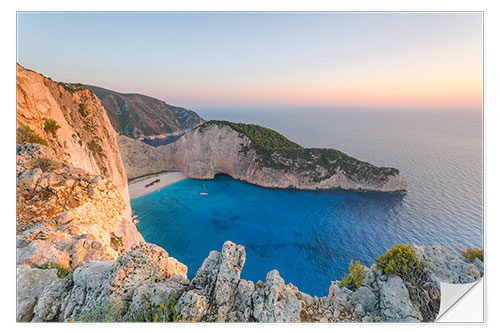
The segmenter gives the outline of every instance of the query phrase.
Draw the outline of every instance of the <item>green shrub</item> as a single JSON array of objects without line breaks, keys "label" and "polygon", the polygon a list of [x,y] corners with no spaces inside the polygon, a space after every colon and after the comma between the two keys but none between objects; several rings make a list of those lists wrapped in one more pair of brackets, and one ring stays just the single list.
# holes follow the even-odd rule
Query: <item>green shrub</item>
[{"label": "green shrub", "polygon": [[114,232],[111,232],[110,237],[110,241],[113,249],[119,253],[119,254],[123,254],[125,251],[124,247],[123,246],[123,241],[122,237],[117,236]]},{"label": "green shrub", "polygon": [[418,259],[417,255],[409,245],[400,244],[394,246],[383,255],[376,259],[376,264],[377,268],[382,269],[385,275],[395,274],[401,278],[408,291],[411,302],[418,310],[422,315],[423,322],[433,322],[436,318],[439,312],[440,304],[439,290],[434,286],[430,272],[425,262],[423,263]]},{"label": "green shrub", "polygon": [[98,155],[100,156],[104,156],[104,152],[101,146],[94,140],[88,142],[87,145],[89,149],[93,154],[94,156]]},{"label": "green shrub", "polygon": [[423,268],[416,254],[410,246],[405,244],[393,245],[393,247],[386,252],[386,254],[381,256],[376,259],[376,266],[383,271],[384,275],[389,275],[391,273],[398,275],[403,278],[415,274],[423,274]]},{"label": "green shrub", "polygon": [[48,263],[46,263],[37,267],[40,269],[57,269],[57,276],[62,279],[67,277],[71,275],[72,273],[73,272],[69,269],[63,267],[56,264]]},{"label": "green shrub", "polygon": [[28,126],[17,127],[16,140],[17,144],[25,143],[30,143],[41,144],[47,146],[49,146],[48,145],[47,141],[34,132],[35,131]]},{"label": "green shrub", "polygon": [[354,264],[352,259],[349,268],[349,274],[348,274],[341,280],[340,284],[345,287],[351,290],[354,290],[360,287],[362,281],[364,276],[363,265],[361,265],[360,261],[355,261],[355,263]]},{"label": "green shrub", "polygon": [[81,103],[80,102],[78,111],[82,117],[86,117],[89,113],[85,105],[86,104]]},{"label": "green shrub", "polygon": [[287,139],[286,137],[275,131],[258,125],[241,123],[234,123],[227,121],[212,120],[212,121],[207,122],[200,126],[200,131],[203,131],[204,129],[212,124],[228,126],[236,131],[245,135],[251,140],[253,144],[260,148],[272,150],[287,149],[304,149],[301,146]]},{"label": "green shrub", "polygon": [[134,321],[157,322],[176,322],[185,320],[183,316],[175,310],[175,305],[177,304],[178,300],[176,292],[173,292],[167,299],[165,294],[159,295],[164,301],[157,305],[152,305],[151,298],[147,299],[144,295],[143,298],[146,302],[142,312],[139,316],[135,316],[132,320]]},{"label": "green shrub", "polygon": [[465,252],[457,247],[455,248],[461,253],[468,259],[472,261],[473,259],[477,258],[481,261],[484,262],[484,249],[481,249],[481,250],[477,248],[471,249],[467,248]]},{"label": "green shrub", "polygon": [[44,129],[46,133],[51,133],[55,138],[57,130],[61,127],[54,119],[46,119],[44,123]]},{"label": "green shrub", "polygon": [[93,307],[90,311],[80,313],[72,320],[78,322],[124,322],[125,320],[123,314],[125,307],[123,304],[117,301],[113,301],[106,304],[107,305]]},{"label": "green shrub", "polygon": [[63,82],[58,82],[58,85],[62,87],[67,91],[71,92],[71,94],[74,90],[72,86]]}]

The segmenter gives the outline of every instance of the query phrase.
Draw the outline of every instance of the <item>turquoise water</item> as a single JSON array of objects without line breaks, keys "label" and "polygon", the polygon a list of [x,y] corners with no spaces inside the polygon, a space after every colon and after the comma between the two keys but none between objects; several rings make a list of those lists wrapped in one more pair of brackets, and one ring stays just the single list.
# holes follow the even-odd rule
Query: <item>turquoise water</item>
[{"label": "turquoise water", "polygon": [[[224,241],[231,240],[246,247],[247,258],[241,277],[256,281],[263,280],[269,270],[278,269],[287,284],[291,282],[302,291],[319,296],[326,295],[331,281],[346,275],[351,258],[368,265],[394,243],[413,242],[426,245],[438,244],[463,247],[482,247],[483,240],[482,185],[482,122],[480,113],[444,114],[429,113],[411,114],[352,112],[313,113],[245,112],[205,112],[204,118],[252,122],[276,129],[291,139],[305,146],[334,147],[360,159],[379,165],[395,166],[404,173],[409,183],[409,191],[406,195],[336,191],[323,192],[267,189],[233,180],[222,174],[210,181],[187,179],[163,188],[157,192],[132,200],[132,206],[140,221],[138,228],[146,240],[160,245],[189,268],[188,276],[192,277],[211,250],[220,250]],[[200,196],[204,183],[209,191],[209,196]]]}]

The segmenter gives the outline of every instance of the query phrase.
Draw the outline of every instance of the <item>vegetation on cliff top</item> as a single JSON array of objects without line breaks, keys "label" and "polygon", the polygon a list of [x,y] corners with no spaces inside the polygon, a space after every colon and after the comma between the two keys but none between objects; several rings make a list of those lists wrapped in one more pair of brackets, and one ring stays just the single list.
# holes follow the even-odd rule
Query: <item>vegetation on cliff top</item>
[{"label": "vegetation on cliff top", "polygon": [[345,287],[351,290],[355,290],[361,286],[361,283],[364,277],[363,265],[361,265],[360,261],[355,261],[355,263],[351,260],[349,268],[349,274],[342,278],[340,284]]},{"label": "vegetation on cliff top", "polygon": [[317,182],[327,179],[341,170],[350,179],[354,181],[367,181],[384,182],[390,177],[399,173],[398,169],[386,167],[375,167],[369,163],[358,160],[338,150],[327,148],[305,148],[291,141],[281,134],[273,130],[258,125],[239,123],[234,123],[227,121],[212,120],[203,124],[198,127],[200,132],[202,132],[211,125],[228,126],[234,130],[248,137],[252,142],[251,146],[242,146],[240,151],[246,155],[251,148],[255,149],[260,158],[260,162],[261,166],[290,172],[299,173]]},{"label": "vegetation on cliff top", "polygon": [[475,248],[473,249],[467,248],[466,251],[462,250],[457,247],[455,248],[461,253],[468,259],[472,261],[473,260],[476,258],[477,258],[482,262],[484,262],[484,249],[479,250],[481,249]]},{"label": "vegetation on cliff top", "polygon": [[398,275],[403,278],[418,274],[422,274],[422,267],[420,262],[412,248],[408,245],[404,244],[399,244],[394,246],[386,252],[386,254],[381,256],[376,259],[376,264],[378,268],[382,270],[385,275],[389,275],[391,273]]},{"label": "vegetation on cliff top", "polygon": [[303,150],[303,147],[291,141],[281,134],[275,131],[258,125],[241,123],[234,123],[227,121],[212,120],[200,126],[201,131],[210,125],[213,124],[229,126],[236,131],[245,135],[250,139],[257,149],[258,148],[268,150],[289,150],[287,149],[296,150]]},{"label": "vegetation on cliff top", "polygon": [[413,304],[417,304],[420,309],[424,322],[434,321],[439,311],[440,302],[439,295],[436,295],[432,287],[429,267],[423,262],[421,262],[417,255],[412,248],[412,247],[406,244],[396,244],[384,254],[376,259],[376,267],[382,270],[383,274],[388,276],[394,274],[400,277],[408,290],[410,298]]}]

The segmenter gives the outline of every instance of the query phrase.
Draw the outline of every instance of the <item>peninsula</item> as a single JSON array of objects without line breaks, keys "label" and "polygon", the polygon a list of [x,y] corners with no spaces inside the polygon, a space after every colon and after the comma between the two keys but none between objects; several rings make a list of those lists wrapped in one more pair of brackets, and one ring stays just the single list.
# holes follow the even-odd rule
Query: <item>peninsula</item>
[{"label": "peninsula", "polygon": [[321,148],[305,148],[289,140],[278,132],[261,126],[223,121],[208,121],[187,133],[175,142],[164,146],[152,147],[129,137],[119,136],[118,142],[128,177],[133,178],[165,171],[181,171],[186,177],[198,179],[213,179],[216,174],[226,174],[235,179],[270,188],[292,188],[306,190],[316,190],[337,189],[363,191],[406,192],[409,184],[398,169],[386,167],[376,167],[368,163],[356,159],[338,150]]}]

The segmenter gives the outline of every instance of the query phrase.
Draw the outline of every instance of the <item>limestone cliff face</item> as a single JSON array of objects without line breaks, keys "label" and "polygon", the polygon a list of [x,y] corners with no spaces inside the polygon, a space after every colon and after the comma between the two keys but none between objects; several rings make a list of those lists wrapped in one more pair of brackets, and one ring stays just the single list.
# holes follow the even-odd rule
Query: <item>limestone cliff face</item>
[{"label": "limestone cliff face", "polygon": [[[81,86],[71,86],[61,83],[57,83],[39,74],[17,65],[17,116],[18,142],[21,134],[28,132],[44,141],[47,146],[53,150],[58,160],[66,166],[80,168],[89,174],[96,175],[100,174],[112,180],[116,186],[125,204],[122,214],[122,221],[116,228],[117,235],[122,236],[127,247],[143,239],[137,231],[131,219],[131,211],[127,183],[127,179],[116,140],[116,134],[98,98],[89,90]],[[52,132],[47,123],[55,121],[55,127]]]},{"label": "limestone cliff face", "polygon": [[321,166],[317,161],[331,151],[323,149],[296,149],[301,154],[297,157],[289,157],[296,151],[285,152],[278,150],[266,153],[264,162],[263,154],[248,136],[224,124],[208,122],[183,136],[174,143],[160,147],[150,147],[131,139],[118,140],[128,177],[133,178],[150,173],[165,171],[182,171],[188,178],[203,179],[212,179],[217,174],[221,173],[246,182],[269,188],[291,188],[311,190],[336,189],[393,192],[402,192],[407,190],[407,181],[398,170],[391,168],[378,168],[350,157],[332,149],[333,157]]},{"label": "limestone cliff face", "polygon": [[177,171],[178,168],[175,162],[172,158],[172,145],[154,147],[146,144],[138,140],[120,134],[117,139],[118,144],[122,157],[128,179],[134,179],[146,175],[162,172],[173,171]]}]

